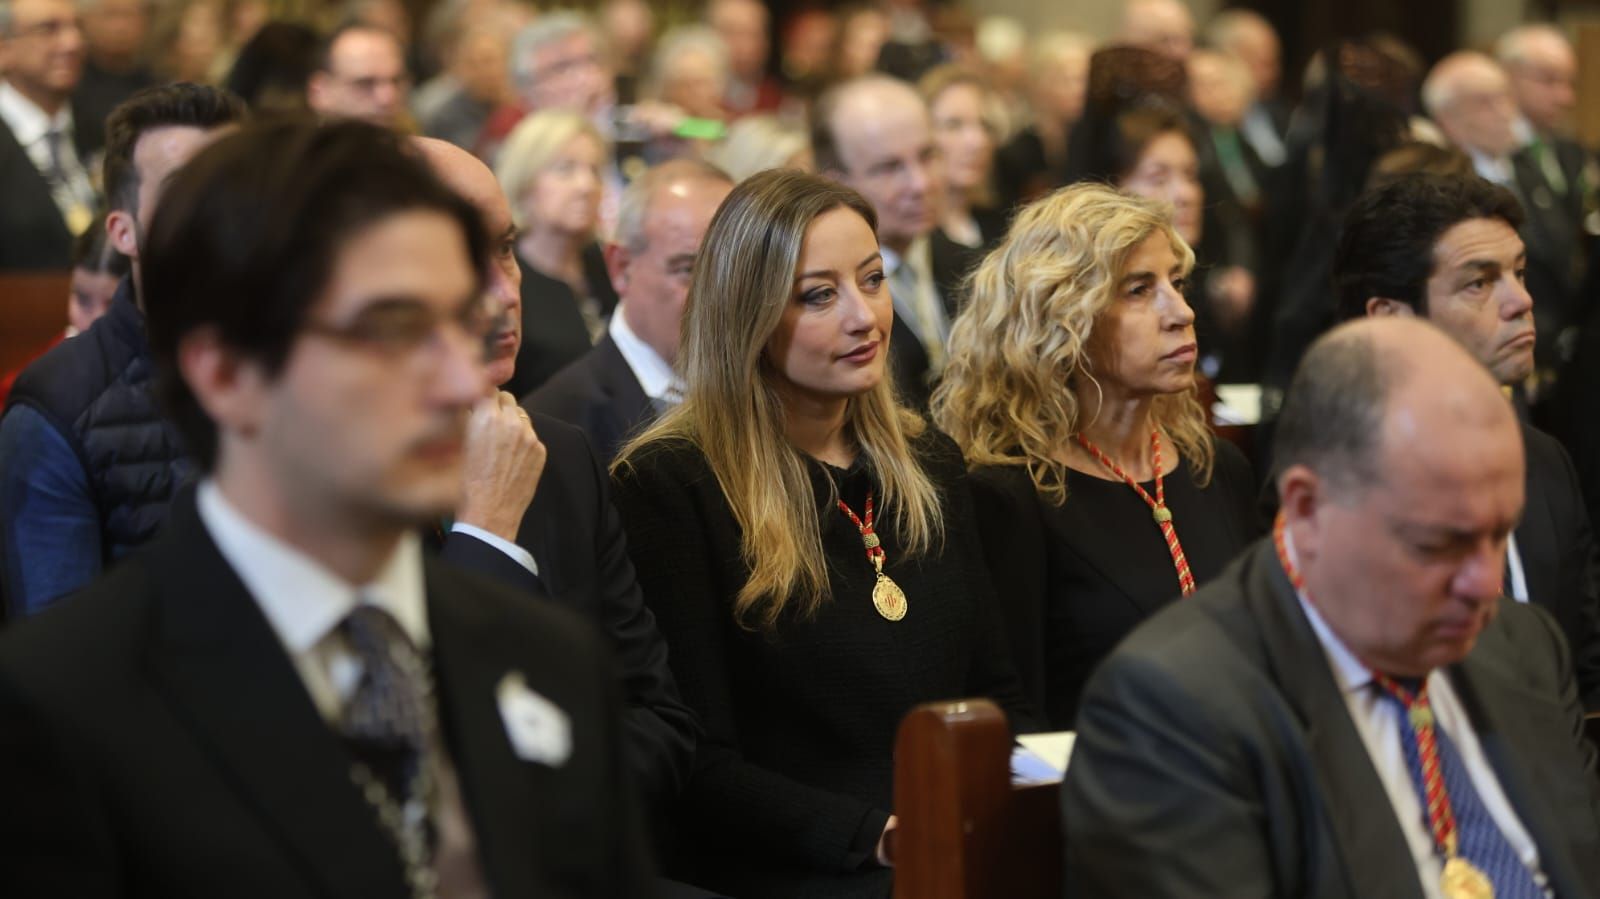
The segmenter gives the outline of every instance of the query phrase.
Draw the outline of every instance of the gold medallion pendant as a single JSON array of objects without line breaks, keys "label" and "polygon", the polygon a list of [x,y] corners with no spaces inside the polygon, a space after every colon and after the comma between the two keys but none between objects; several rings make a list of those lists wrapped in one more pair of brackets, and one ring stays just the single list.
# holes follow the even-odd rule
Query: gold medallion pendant
[{"label": "gold medallion pendant", "polygon": [[1486,874],[1459,856],[1453,856],[1446,861],[1441,877],[1441,890],[1446,899],[1493,899],[1494,893],[1492,884]]},{"label": "gold medallion pendant", "polygon": [[873,604],[880,615],[888,621],[901,621],[907,613],[908,603],[905,594],[893,580],[879,571],[872,593]]}]

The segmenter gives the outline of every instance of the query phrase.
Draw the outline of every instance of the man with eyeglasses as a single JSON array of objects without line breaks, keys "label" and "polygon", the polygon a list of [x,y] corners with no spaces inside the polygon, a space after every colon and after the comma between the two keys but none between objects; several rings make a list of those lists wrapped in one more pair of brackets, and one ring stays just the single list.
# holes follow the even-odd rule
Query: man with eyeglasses
[{"label": "man with eyeglasses", "polygon": [[220,133],[245,117],[243,102],[219,88],[180,83],[141,91],[109,117],[104,179],[108,193],[107,242],[131,260],[131,275],[122,281],[107,313],[83,334],[56,347],[22,371],[0,417],[0,619],[33,614],[92,581],[104,569],[150,538],[164,518],[168,503],[193,470],[178,436],[158,411],[151,390],[151,361],[143,314],[142,253],[148,222],[168,176]]},{"label": "man with eyeglasses", "polygon": [[0,0],[0,153],[0,267],[0,271],[63,270],[70,268],[72,240],[90,225],[97,200],[85,163],[101,143],[100,121],[75,115],[70,100],[83,72],[85,45],[73,0]]},{"label": "man with eyeglasses", "polygon": [[278,123],[224,137],[175,175],[149,228],[143,260],[159,395],[205,473],[197,491],[176,501],[161,536],[60,611],[28,621],[0,640],[0,895],[201,897],[630,897],[650,895],[648,865],[623,758],[616,683],[599,635],[581,619],[424,556],[417,529],[454,509],[460,496],[469,411],[490,387],[484,347],[492,326],[482,297],[491,245],[477,209],[445,187],[395,135],[363,123]]},{"label": "man with eyeglasses", "polygon": [[396,36],[383,28],[354,21],[336,28],[325,40],[317,68],[307,83],[307,103],[313,111],[327,119],[359,119],[381,127],[396,128],[404,124],[411,84],[405,63],[404,48]]}]

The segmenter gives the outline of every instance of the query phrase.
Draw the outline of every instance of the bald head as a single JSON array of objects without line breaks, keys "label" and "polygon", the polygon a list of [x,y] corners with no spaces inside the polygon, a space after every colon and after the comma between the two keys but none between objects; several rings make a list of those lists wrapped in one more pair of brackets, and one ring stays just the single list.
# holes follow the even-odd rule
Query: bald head
[{"label": "bald head", "polygon": [[1514,123],[1516,110],[1506,73],[1490,56],[1474,51],[1459,51],[1445,57],[1430,71],[1423,84],[1422,91],[1424,104],[1429,114],[1452,142],[1467,151],[1498,158],[1508,155],[1515,147]]},{"label": "bald head", "polygon": [[1188,6],[1181,0],[1126,0],[1119,32],[1120,42],[1154,51],[1179,62],[1186,60],[1194,45],[1195,24]]},{"label": "bald head", "polygon": [[935,227],[937,200],[943,190],[943,167],[933,140],[931,121],[925,102],[911,85],[885,75],[868,75],[848,81],[826,92],[818,101],[812,115],[812,146],[817,169],[862,193],[877,210],[880,241],[897,253],[904,253],[916,239],[927,235]]},{"label": "bald head", "polygon": [[514,375],[515,359],[521,344],[522,332],[520,292],[522,277],[515,253],[516,231],[509,205],[492,171],[475,156],[446,141],[424,137],[412,137],[411,144],[443,183],[479,210],[495,248],[488,280],[488,298],[497,323],[489,345],[489,370],[492,383],[500,386]]},{"label": "bald head", "polygon": [[1496,58],[1506,70],[1517,105],[1523,116],[1538,130],[1548,133],[1565,127],[1576,102],[1577,59],[1572,46],[1563,32],[1549,24],[1533,24],[1514,29],[1502,37],[1495,47]]}]

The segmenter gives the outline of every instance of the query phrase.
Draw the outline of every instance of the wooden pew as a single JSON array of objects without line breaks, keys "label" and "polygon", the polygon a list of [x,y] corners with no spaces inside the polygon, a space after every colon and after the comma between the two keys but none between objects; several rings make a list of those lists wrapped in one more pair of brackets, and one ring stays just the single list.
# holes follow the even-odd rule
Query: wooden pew
[{"label": "wooden pew", "polygon": [[1058,784],[1013,787],[1010,782],[1011,737],[1003,712],[986,699],[920,705],[903,720],[898,731],[895,755],[895,812],[899,820],[895,846],[896,866],[894,894],[897,899],[1028,899],[1061,896],[1062,847]]},{"label": "wooden pew", "polygon": [[0,375],[18,370],[65,329],[70,283],[70,271],[0,273]]}]

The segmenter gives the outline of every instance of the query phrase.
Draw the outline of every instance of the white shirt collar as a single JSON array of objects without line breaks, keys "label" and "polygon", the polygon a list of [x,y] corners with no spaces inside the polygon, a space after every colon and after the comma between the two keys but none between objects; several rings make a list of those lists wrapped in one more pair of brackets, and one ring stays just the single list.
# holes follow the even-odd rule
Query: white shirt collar
[{"label": "white shirt collar", "polygon": [[6,81],[0,81],[0,116],[12,132],[19,145],[26,147],[41,139],[52,129],[58,130],[65,136],[72,135],[73,121],[69,104],[64,104],[52,118]]},{"label": "white shirt collar", "polygon": [[1474,150],[1468,149],[1468,154],[1473,163],[1476,173],[1481,177],[1496,184],[1503,186],[1511,186],[1514,182],[1514,173],[1510,160],[1505,157],[1497,157]]},{"label": "white shirt collar", "polygon": [[[1297,590],[1296,596],[1322,647],[1342,693],[1353,693],[1366,688],[1373,680],[1371,672],[1330,628],[1315,607],[1304,594]],[[1291,561],[1296,558],[1291,535],[1286,529],[1284,535],[1285,550]]]},{"label": "white shirt collar", "polygon": [[624,305],[619,306],[610,318],[608,332],[647,396],[656,400],[681,401],[685,386],[669,364],[631,329],[626,320]]},{"label": "white shirt collar", "polygon": [[426,612],[420,541],[416,533],[407,533],[372,582],[357,586],[348,583],[316,561],[252,523],[225,498],[213,480],[205,480],[196,491],[199,516],[224,557],[256,601],[288,651],[296,657],[309,651],[333,631],[356,606],[358,596],[391,614],[420,650],[426,650],[430,643]]}]

